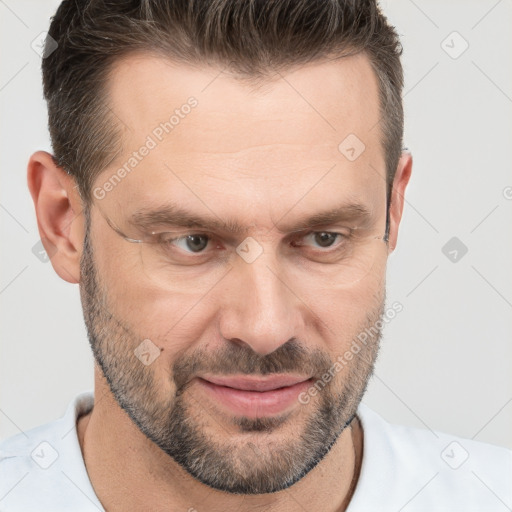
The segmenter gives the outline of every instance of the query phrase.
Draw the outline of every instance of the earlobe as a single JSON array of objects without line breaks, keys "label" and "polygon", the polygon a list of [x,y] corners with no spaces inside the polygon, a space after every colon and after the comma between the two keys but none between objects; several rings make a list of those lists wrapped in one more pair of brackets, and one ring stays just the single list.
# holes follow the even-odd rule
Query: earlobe
[{"label": "earlobe", "polygon": [[403,151],[399,161],[395,175],[391,194],[390,213],[389,252],[393,252],[396,247],[397,243],[399,227],[402,217],[405,199],[405,191],[410,179],[412,170],[412,154],[408,151]]},{"label": "earlobe", "polygon": [[76,186],[76,181],[54,162],[52,155],[43,151],[38,151],[31,156],[27,169],[27,182],[34,204],[40,237],[54,269],[61,278],[70,283],[78,283],[80,276],[80,261],[84,232],[84,226],[82,212],[82,202]]}]

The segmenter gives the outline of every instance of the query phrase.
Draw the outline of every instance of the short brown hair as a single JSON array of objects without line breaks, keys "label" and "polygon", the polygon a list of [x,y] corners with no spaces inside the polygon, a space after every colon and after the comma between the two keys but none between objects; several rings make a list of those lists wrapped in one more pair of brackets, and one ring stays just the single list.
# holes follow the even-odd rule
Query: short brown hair
[{"label": "short brown hair", "polygon": [[114,61],[133,51],[149,51],[179,62],[218,64],[235,72],[243,78],[263,79],[276,71],[318,60],[363,52],[369,57],[379,83],[382,142],[386,162],[388,205],[392,183],[402,148],[403,126],[401,46],[397,34],[379,9],[376,0],[63,0],[52,20],[48,34],[59,44],[42,62],[44,96],[48,105],[49,127],[56,164],[63,168],[76,179],[82,198],[88,203],[91,198],[91,187],[96,177],[118,154],[122,147],[119,123],[108,106],[105,84]]}]

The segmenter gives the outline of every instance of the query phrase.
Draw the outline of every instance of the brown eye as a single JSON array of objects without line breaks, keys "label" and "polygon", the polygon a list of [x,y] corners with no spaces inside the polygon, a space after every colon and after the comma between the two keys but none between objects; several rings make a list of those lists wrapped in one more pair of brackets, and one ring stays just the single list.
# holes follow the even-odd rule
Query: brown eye
[{"label": "brown eye", "polygon": [[313,233],[314,237],[314,241],[321,247],[329,247],[335,242],[338,235],[337,233],[323,232]]}]

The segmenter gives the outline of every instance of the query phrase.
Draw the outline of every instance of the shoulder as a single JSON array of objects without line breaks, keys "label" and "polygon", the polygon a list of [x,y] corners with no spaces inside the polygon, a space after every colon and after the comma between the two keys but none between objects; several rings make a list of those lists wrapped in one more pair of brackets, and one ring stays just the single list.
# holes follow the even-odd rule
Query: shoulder
[{"label": "shoulder", "polygon": [[[509,510],[512,505],[512,450],[431,430],[391,424],[366,406],[361,405],[358,411],[364,434],[364,451],[360,478],[353,501],[356,507],[358,500],[366,503],[368,496],[383,511],[390,510],[427,511],[494,511]],[[350,512],[356,512],[359,508],[349,508]]]},{"label": "shoulder", "polygon": [[76,421],[79,416],[91,410],[94,400],[92,392],[83,392],[76,396],[68,405],[65,414],[60,418],[15,435],[0,442],[0,463],[5,464],[14,459],[25,459],[34,455],[32,451],[37,448],[40,442],[52,442],[58,446],[69,434],[73,439],[73,434],[76,434]]},{"label": "shoulder", "polygon": [[32,510],[57,512],[64,509],[61,505],[72,503],[76,504],[73,510],[102,510],[91,486],[83,460],[76,430],[76,421],[79,415],[86,413],[93,405],[93,394],[89,391],[76,396],[68,406],[66,412],[61,418],[31,429],[6,439],[0,443],[0,509],[14,512]]}]

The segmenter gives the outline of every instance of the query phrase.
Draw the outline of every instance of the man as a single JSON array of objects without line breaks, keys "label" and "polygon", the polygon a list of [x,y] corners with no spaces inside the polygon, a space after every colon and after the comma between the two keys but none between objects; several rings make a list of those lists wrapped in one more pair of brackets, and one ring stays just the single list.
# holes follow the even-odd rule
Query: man
[{"label": "man", "polygon": [[397,36],[373,1],[250,0],[188,1],[155,0],[62,2],[50,26],[43,76],[54,155],[36,151],[28,164],[28,182],[35,206],[41,238],[60,278],[79,284],[85,320],[95,360],[95,391],[77,396],[63,418],[3,442],[1,448],[0,510],[214,511],[247,510],[297,511],[506,510],[510,505],[511,454],[508,450],[426,431],[391,425],[360,403],[377,356],[385,307],[386,261],[396,244],[413,159],[402,147],[403,120],[401,50]]}]

